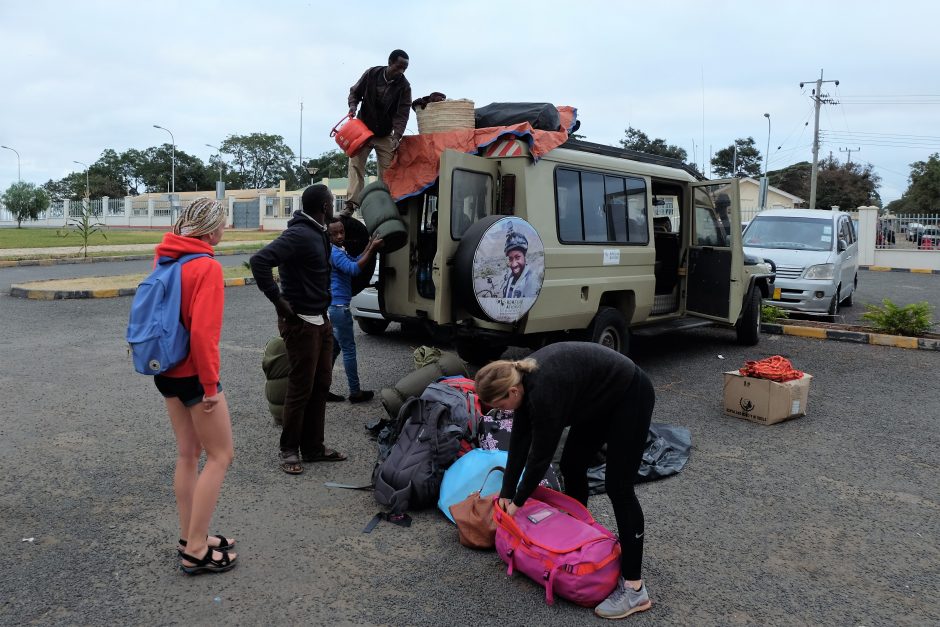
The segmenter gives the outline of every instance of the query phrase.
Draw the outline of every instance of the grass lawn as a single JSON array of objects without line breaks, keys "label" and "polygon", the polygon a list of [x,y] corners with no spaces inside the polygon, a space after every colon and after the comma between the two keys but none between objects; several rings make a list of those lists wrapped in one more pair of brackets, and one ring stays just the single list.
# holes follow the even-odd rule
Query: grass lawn
[{"label": "grass lawn", "polygon": [[[65,228],[32,228],[0,228],[0,249],[23,248],[44,248],[64,246],[81,246],[81,237],[75,232],[66,237],[61,236],[69,230]],[[159,230],[133,230],[108,228],[104,231],[107,238],[98,233],[89,238],[89,245],[148,244],[155,244],[161,241],[164,232]],[[271,241],[280,233],[276,231],[240,231],[227,230],[224,239],[234,241]]]}]

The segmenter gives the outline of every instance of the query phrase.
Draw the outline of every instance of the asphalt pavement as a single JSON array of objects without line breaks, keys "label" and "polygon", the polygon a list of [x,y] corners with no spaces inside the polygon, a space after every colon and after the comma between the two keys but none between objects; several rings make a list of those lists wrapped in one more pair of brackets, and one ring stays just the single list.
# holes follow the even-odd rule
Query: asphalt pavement
[{"label": "asphalt pavement", "polygon": [[[324,481],[367,482],[375,459],[375,446],[363,425],[384,412],[379,403],[328,405],[327,443],[351,455],[346,463],[310,465],[303,476],[289,477],[277,469],[277,430],[266,408],[260,364],[264,343],[276,333],[273,308],[254,286],[226,288],[226,315],[221,344],[223,385],[232,411],[236,458],[224,485],[212,529],[238,538],[239,566],[230,573],[189,578],[176,569],[175,541],[178,536],[172,486],[175,445],[161,399],[149,379],[133,372],[123,339],[131,299],[33,301],[0,296],[0,383],[4,392],[0,442],[0,624],[186,624],[547,625],[602,624],[590,611],[559,600],[548,607],[541,589],[518,574],[509,580],[497,555],[459,547],[455,528],[436,510],[417,512],[408,530],[384,523],[367,536],[361,530],[379,508],[369,492],[325,488]],[[654,420],[690,428],[694,445],[690,461],[679,475],[637,488],[647,518],[644,573],[654,604],[653,610],[628,619],[633,625],[940,625],[940,422],[940,397],[934,392],[940,353],[765,335],[758,347],[740,348],[726,330],[700,329],[637,342],[634,358],[650,375],[658,392]],[[806,417],[768,427],[722,415],[722,372],[775,353],[814,375]],[[394,323],[384,337],[357,335],[363,385],[378,390],[413,370],[412,351],[422,339],[402,335]],[[896,302],[937,298],[936,276],[865,272],[860,283],[862,291],[884,279]],[[1,284],[8,286],[17,274],[85,270],[83,266],[0,269]],[[602,523],[615,527],[608,499],[592,498],[589,506]],[[334,391],[347,392],[340,359],[334,374]],[[99,273],[108,263],[86,267]]]}]

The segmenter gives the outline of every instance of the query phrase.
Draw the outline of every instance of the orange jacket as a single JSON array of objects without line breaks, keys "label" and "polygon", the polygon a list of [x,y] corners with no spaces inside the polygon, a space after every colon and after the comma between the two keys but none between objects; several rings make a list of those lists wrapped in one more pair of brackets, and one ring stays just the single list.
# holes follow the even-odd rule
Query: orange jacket
[{"label": "orange jacket", "polygon": [[182,378],[196,375],[204,390],[205,397],[217,395],[219,381],[220,361],[219,343],[223,319],[224,305],[224,279],[221,264],[211,256],[215,254],[211,245],[195,238],[178,236],[169,231],[157,246],[155,260],[161,257],[177,258],[191,253],[208,253],[210,257],[197,258],[183,265],[181,271],[181,316],[184,327],[190,332],[190,352],[185,360],[166,372],[164,376]]}]

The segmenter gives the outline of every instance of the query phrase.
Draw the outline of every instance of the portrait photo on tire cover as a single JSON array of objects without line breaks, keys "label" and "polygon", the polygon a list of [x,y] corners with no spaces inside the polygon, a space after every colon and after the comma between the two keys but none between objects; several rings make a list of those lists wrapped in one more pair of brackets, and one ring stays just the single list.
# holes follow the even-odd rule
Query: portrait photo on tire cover
[{"label": "portrait photo on tire cover", "polygon": [[473,258],[474,293],[479,306],[492,320],[502,322],[515,322],[522,318],[534,304],[540,292],[544,275],[544,247],[536,230],[526,221],[516,217],[506,217],[493,224],[482,237]]}]

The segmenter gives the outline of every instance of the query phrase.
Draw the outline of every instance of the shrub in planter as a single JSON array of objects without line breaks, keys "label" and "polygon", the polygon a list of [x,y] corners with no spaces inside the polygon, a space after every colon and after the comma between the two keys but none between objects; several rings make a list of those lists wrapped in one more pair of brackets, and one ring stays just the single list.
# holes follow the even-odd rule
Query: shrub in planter
[{"label": "shrub in planter", "polygon": [[763,304],[761,307],[761,323],[776,323],[783,319],[790,317],[787,311],[777,306],[767,304]]},{"label": "shrub in planter", "polygon": [[920,336],[930,331],[935,325],[932,319],[932,312],[933,308],[927,301],[900,306],[895,304],[887,298],[882,301],[882,306],[872,304],[866,305],[866,311],[861,317],[870,322],[876,331],[894,335],[913,336]]}]

